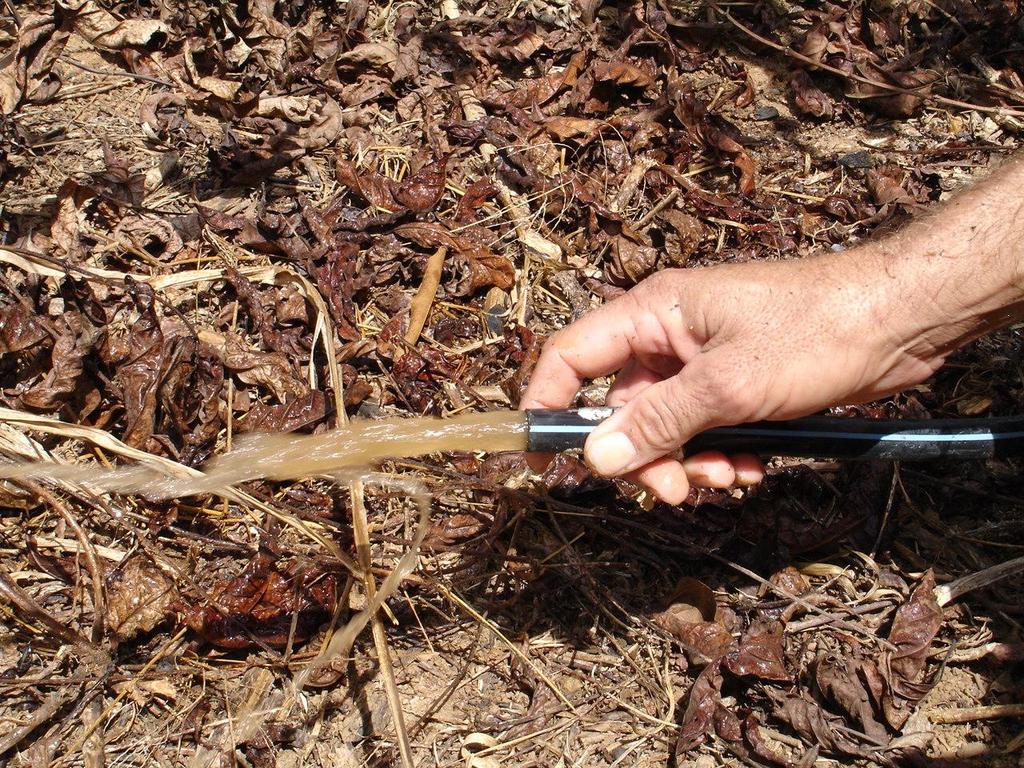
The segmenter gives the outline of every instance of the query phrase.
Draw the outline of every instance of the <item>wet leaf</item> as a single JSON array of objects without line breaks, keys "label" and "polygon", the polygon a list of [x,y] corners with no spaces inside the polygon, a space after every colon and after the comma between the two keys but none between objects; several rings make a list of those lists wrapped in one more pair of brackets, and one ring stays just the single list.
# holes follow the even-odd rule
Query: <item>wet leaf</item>
[{"label": "wet leaf", "polygon": [[11,304],[0,308],[0,353],[6,353],[17,352],[32,348],[48,337],[48,333],[31,311],[21,304]]},{"label": "wet leaf", "polygon": [[34,410],[49,411],[57,409],[73,395],[78,387],[84,372],[84,359],[92,350],[97,338],[97,332],[92,326],[84,324],[81,316],[77,313],[70,313],[54,320],[54,324],[58,334],[51,351],[51,366],[44,378],[22,394],[20,399],[24,406]]},{"label": "wet leaf", "polygon": [[687,696],[687,705],[684,712],[679,733],[675,747],[675,755],[678,763],[687,752],[703,743],[707,734],[711,729],[716,711],[720,704],[722,679],[718,661],[706,666],[696,679]]},{"label": "wet leaf", "polygon": [[340,156],[335,157],[335,171],[338,182],[350,188],[363,199],[374,207],[391,212],[401,210],[403,206],[395,200],[395,181],[371,170],[358,168],[355,163]]},{"label": "wet leaf", "polygon": [[109,336],[103,351],[106,363],[116,366],[113,380],[119,388],[125,411],[125,427],[122,439],[131,446],[156,450],[148,444],[155,427],[159,384],[164,370],[165,339],[155,307],[155,297],[153,289],[145,283],[127,283],[128,290],[133,302],[126,306],[122,318],[126,325],[124,337],[116,340]]},{"label": "wet leaf", "polygon": [[261,402],[255,402],[238,426],[240,432],[254,431],[265,432],[290,432],[307,428],[321,421],[327,413],[327,399],[321,390],[312,390],[305,395],[294,399],[286,404],[267,405]]},{"label": "wet leaf", "polygon": [[235,373],[241,382],[265,387],[279,403],[286,404],[309,394],[309,385],[297,375],[292,363],[285,355],[275,352],[261,352],[251,349],[237,334],[229,333],[226,338],[223,362],[225,367]]},{"label": "wet leaf", "polygon": [[151,560],[147,554],[135,553],[119,564],[105,579],[106,601],[106,625],[119,641],[129,640],[141,633],[149,632],[170,616],[172,603],[177,599],[177,591],[173,580]]},{"label": "wet leaf", "polygon": [[293,567],[279,571],[270,556],[261,553],[251,560],[237,577],[218,581],[211,587],[209,600],[183,607],[183,621],[207,642],[222,648],[285,647],[291,637],[300,643],[312,634],[321,621],[332,613],[338,598],[337,576],[311,568]]},{"label": "wet leaf", "polygon": [[733,674],[740,676],[747,676],[765,680],[786,681],[793,679],[785,665],[782,644],[782,627],[780,623],[762,624],[754,623],[742,637],[737,650],[726,655],[723,661],[724,667]]},{"label": "wet leaf", "polygon": [[404,180],[394,192],[394,198],[398,203],[415,212],[421,213],[433,209],[440,201],[445,190],[447,158],[443,157],[424,166],[420,171]]}]

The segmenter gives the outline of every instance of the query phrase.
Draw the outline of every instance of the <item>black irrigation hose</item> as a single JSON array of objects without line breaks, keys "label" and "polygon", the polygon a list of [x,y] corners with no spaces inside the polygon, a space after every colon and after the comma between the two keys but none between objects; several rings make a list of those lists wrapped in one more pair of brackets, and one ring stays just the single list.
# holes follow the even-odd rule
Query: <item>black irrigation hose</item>
[{"label": "black irrigation hose", "polygon": [[[918,460],[942,458],[965,459],[1001,458],[1024,455],[1024,416],[974,419],[891,420],[814,416],[786,421],[763,422],[711,429],[694,437],[684,448],[685,453],[714,450],[730,453],[752,453],[764,456],[853,459]],[[527,410],[528,446],[531,451],[555,452],[582,447],[588,434],[613,412],[612,408],[585,408],[576,410]]]}]

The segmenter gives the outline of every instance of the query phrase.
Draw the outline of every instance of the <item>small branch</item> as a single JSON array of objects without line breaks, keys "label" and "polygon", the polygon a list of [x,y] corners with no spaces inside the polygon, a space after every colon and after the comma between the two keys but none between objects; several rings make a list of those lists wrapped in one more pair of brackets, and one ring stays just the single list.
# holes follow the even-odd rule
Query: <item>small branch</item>
[{"label": "small branch", "polygon": [[967,723],[979,720],[988,720],[1006,718],[1019,718],[1024,717],[1024,704],[1004,704],[939,710],[929,713],[929,719],[934,723],[948,724]]},{"label": "small branch", "polygon": [[28,722],[18,727],[0,742],[0,757],[13,749],[38,728],[52,718],[69,699],[65,689],[53,692],[34,713]]},{"label": "small branch", "polygon": [[93,652],[97,650],[81,635],[65,626],[52,616],[44,609],[30,596],[14,583],[6,573],[0,571],[0,595],[14,605],[22,615],[23,620],[36,620],[41,624],[57,639],[64,643]]},{"label": "small branch", "polygon": [[411,302],[409,326],[404,338],[411,346],[416,344],[419,338],[430,312],[440,280],[447,248],[442,246],[429,257],[421,283]]},{"label": "small branch", "polygon": [[87,72],[103,76],[108,76],[125,78],[138,80],[164,86],[169,88],[173,88],[174,84],[168,81],[153,77],[130,72],[123,72],[109,71],[97,69],[84,64],[67,56],[61,56],[60,61]]},{"label": "small branch", "polygon": [[988,586],[995,582],[1024,572],[1024,556],[1023,556],[962,577],[949,583],[936,587],[935,596],[939,605],[944,606],[968,592]]}]

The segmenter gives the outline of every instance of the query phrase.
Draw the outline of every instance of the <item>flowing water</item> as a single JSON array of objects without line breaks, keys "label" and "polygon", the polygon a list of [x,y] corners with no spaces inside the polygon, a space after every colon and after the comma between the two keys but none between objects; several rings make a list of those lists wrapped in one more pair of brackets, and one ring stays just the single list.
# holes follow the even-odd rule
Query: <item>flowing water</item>
[{"label": "flowing water", "polygon": [[467,414],[447,419],[425,418],[398,418],[352,422],[344,428],[316,435],[269,433],[250,433],[236,440],[233,450],[212,460],[200,472],[171,476],[151,467],[137,465],[111,470],[81,465],[61,465],[48,462],[26,462],[0,466],[0,478],[16,479],[20,478],[62,480],[88,485],[97,491],[140,494],[153,499],[164,499],[217,491],[238,483],[256,479],[282,480],[337,473],[349,469],[368,466],[387,458],[409,457],[448,451],[517,451],[527,449],[527,431],[525,413],[513,411]]}]

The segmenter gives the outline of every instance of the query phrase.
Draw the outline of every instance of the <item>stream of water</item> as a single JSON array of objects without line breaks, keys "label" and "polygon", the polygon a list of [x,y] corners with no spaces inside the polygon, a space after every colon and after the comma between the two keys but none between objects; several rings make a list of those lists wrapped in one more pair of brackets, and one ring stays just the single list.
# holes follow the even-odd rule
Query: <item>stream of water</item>
[{"label": "stream of water", "polygon": [[345,428],[314,435],[290,433],[249,433],[237,439],[232,450],[211,460],[200,473],[171,476],[149,466],[133,465],[108,470],[94,465],[71,465],[40,461],[0,465],[0,479],[20,479],[63,480],[87,485],[96,491],[139,494],[152,499],[165,499],[212,492],[246,481],[260,479],[286,480],[334,473],[358,467],[366,467],[386,458],[411,457],[450,451],[496,452],[526,450],[527,430],[525,414],[513,410],[485,413],[473,413],[445,419],[423,417],[356,421]]}]

